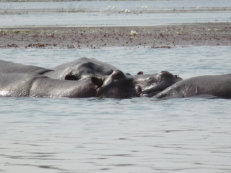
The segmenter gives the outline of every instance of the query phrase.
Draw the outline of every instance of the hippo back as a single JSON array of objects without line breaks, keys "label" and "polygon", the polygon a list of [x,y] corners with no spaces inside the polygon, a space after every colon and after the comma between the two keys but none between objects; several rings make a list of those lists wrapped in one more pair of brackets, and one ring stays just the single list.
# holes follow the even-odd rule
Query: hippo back
[{"label": "hippo back", "polygon": [[223,75],[212,75],[198,76],[187,79],[180,81],[173,85],[167,88],[163,91],[155,96],[157,97],[155,98],[168,98],[177,97],[177,98],[184,97],[189,97],[206,95],[207,96],[214,96],[224,98],[231,98],[231,74],[227,74]]},{"label": "hippo back", "polygon": [[30,75],[26,73],[0,73],[0,96],[12,96],[17,97],[24,96],[29,96],[30,90],[30,88],[35,78],[34,75]]},{"label": "hippo back", "polygon": [[71,62],[67,63],[57,66],[52,69],[53,71],[46,73],[46,77],[47,76],[54,79],[69,80],[78,80],[86,77],[95,76],[100,76],[109,75],[115,70],[117,70],[117,68],[109,64],[99,61],[95,59],[86,58],[84,57]]},{"label": "hippo back", "polygon": [[0,60],[0,73],[20,73],[37,74],[42,74],[46,72],[51,71],[49,70],[44,68],[31,65],[25,65],[18,63],[9,62],[9,61]]}]

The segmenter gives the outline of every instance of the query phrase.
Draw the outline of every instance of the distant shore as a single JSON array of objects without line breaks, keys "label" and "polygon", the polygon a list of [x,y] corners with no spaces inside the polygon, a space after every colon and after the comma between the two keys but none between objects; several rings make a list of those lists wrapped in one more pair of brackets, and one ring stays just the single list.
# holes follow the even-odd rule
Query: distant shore
[{"label": "distant shore", "polygon": [[121,26],[89,27],[36,27],[10,28],[0,28],[0,48],[45,48],[49,47],[62,48],[90,48],[113,47],[113,46],[120,47],[126,46],[127,47],[131,46],[159,48],[171,48],[177,46],[188,46],[192,45],[197,46],[226,46],[231,45],[231,23],[196,23],[194,24],[179,24],[171,25],[149,26],[132,26],[126,27]]}]

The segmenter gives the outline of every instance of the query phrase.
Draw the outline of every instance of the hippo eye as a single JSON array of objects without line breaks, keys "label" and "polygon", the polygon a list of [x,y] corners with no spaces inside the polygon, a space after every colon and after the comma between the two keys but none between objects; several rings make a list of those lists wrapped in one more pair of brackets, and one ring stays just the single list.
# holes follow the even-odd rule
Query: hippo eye
[{"label": "hippo eye", "polygon": [[74,75],[70,73],[71,74],[69,74],[65,76],[65,80],[79,80],[79,77],[76,75]]},{"label": "hippo eye", "polygon": [[109,70],[106,74],[107,75],[111,75],[113,72],[113,70]]}]

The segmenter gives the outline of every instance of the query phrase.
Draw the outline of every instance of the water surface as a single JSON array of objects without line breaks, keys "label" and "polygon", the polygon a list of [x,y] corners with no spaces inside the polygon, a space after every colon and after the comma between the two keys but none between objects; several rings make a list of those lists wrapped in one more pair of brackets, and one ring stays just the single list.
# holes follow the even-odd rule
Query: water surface
[{"label": "water surface", "polygon": [[0,27],[14,27],[37,26],[141,26],[145,25],[148,26],[181,23],[216,22],[231,22],[231,1],[227,0],[195,0],[191,1],[185,0],[155,0],[153,1],[82,1],[60,2],[0,2]]},{"label": "water surface", "polygon": [[[152,173],[179,172],[188,173],[192,172],[215,173],[229,173],[231,169],[231,133],[230,129],[231,119],[231,100],[223,99],[193,98],[163,100],[159,101],[151,98],[115,99],[101,99],[93,98],[79,99],[19,98],[8,98],[2,97],[0,103],[0,172],[34,172],[69,173],[114,172],[139,172]],[[230,73],[230,61],[231,47],[191,47],[168,49],[134,48],[119,48],[88,49],[0,49],[0,59],[46,67],[51,67],[84,56],[96,58],[114,65],[125,71],[133,73],[142,70],[146,73],[153,73],[165,70],[178,74],[184,78],[206,74],[219,74]]]}]

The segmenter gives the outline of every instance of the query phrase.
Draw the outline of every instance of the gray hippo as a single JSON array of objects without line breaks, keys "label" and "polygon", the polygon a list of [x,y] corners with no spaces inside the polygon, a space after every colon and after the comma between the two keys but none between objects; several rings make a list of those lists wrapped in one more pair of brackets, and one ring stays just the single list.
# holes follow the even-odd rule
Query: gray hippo
[{"label": "gray hippo", "polygon": [[[120,71],[115,67],[109,64],[99,61],[95,59],[87,58],[81,58],[70,62],[66,63],[53,68],[52,70],[34,66],[15,63],[4,61],[0,61],[0,73],[24,73],[37,75],[41,74],[50,78],[64,80],[73,80],[78,81],[84,79],[84,78],[95,77],[103,81],[110,81],[108,80],[110,77],[111,84],[106,86],[107,90],[102,88],[99,93],[103,96],[109,97],[109,93],[113,93],[115,94],[111,94],[111,97],[123,97],[121,98],[135,96],[152,96],[178,81],[182,79],[166,71],[160,73],[152,74],[147,74],[143,75],[143,73],[139,71],[138,75],[123,74],[125,78],[118,81],[118,79],[113,79],[115,75]],[[120,93],[116,96],[116,88],[117,85],[117,91],[122,89],[128,91]],[[114,89],[109,92],[109,86],[113,86]],[[139,94],[135,93],[134,95],[134,91],[136,91],[139,90]],[[106,94],[101,94],[103,90]],[[122,87],[122,84],[126,86]],[[113,72],[117,71],[117,73]],[[134,89],[127,89],[132,88]]]},{"label": "gray hippo", "polygon": [[137,75],[132,76],[134,83],[135,86],[139,86],[141,89],[141,96],[145,96],[150,97],[155,95],[163,90],[168,87],[181,80],[182,80],[179,76],[175,75],[172,74],[167,71],[161,71],[160,73],[152,74],[144,74],[139,72],[138,75]]},{"label": "gray hippo", "polygon": [[[103,79],[108,77],[112,79],[120,70],[112,65],[99,61],[93,58],[88,58],[84,57],[55,67],[50,71],[49,71],[43,75],[49,76],[47,77],[63,80],[79,80],[86,77],[90,77],[95,76],[99,77]],[[123,74],[126,80],[120,79],[121,84],[126,81],[127,83],[123,85],[132,85],[135,90],[138,88],[141,90],[140,95],[145,96],[152,96],[178,81],[182,79],[181,78],[166,71],[162,71],[161,73],[147,74],[143,75],[143,73],[139,71],[138,75]],[[115,97],[114,91],[111,89],[110,94],[111,92],[111,97]],[[115,83],[111,83],[111,85],[118,85],[117,80]],[[123,92],[122,96],[126,96],[125,92]],[[113,72],[117,71],[117,73]],[[124,89],[127,87],[123,87]],[[122,88],[118,88],[119,90]],[[127,92],[130,96],[129,92]],[[106,92],[106,90],[103,91]],[[110,95],[106,94],[108,96]],[[115,86],[114,89],[115,91]],[[118,93],[120,92],[115,92]]]},{"label": "gray hippo", "polygon": [[48,72],[45,75],[51,78],[63,80],[78,80],[86,77],[97,76],[103,76],[112,74],[114,70],[118,70],[119,69],[111,65],[97,60],[93,58],[88,58],[84,57],[64,64],[62,64],[51,69],[53,70]]},{"label": "gray hippo", "polygon": [[89,77],[97,75],[102,76],[106,75],[110,75],[114,70],[117,70],[117,68],[111,65],[97,60],[92,58],[85,58],[85,57],[63,64],[62,64],[51,69],[48,69],[41,67],[30,65],[23,65],[23,64],[0,60],[0,73],[19,73],[38,74],[42,74],[46,76],[54,79],[67,80],[77,80],[81,79],[85,77]]},{"label": "gray hippo", "polygon": [[200,76],[194,77],[180,81],[171,86],[159,93],[154,97],[158,98],[162,98],[183,97],[189,97],[196,96],[209,95],[218,97],[223,98],[231,98],[231,74],[226,74],[222,75],[210,75]]},{"label": "gray hippo", "polygon": [[72,98],[87,97],[122,98],[139,97],[139,91],[134,88],[133,82],[133,78],[127,78],[121,71],[117,70],[110,75],[102,78],[96,76],[83,78],[83,79],[75,81],[71,80],[64,80],[52,79],[45,76],[39,75],[33,75],[25,73],[0,73],[0,96],[10,97],[68,97]]},{"label": "gray hippo", "polygon": [[126,76],[124,73],[118,70],[114,70],[111,75],[99,77],[97,76],[87,77],[80,80],[75,81],[71,80],[66,80],[52,79],[46,76],[40,75],[36,75],[25,73],[0,73],[0,96],[26,97],[68,97],[73,98],[86,97],[121,98],[126,98],[137,97],[141,96],[142,92],[142,88],[134,82],[134,79]]},{"label": "gray hippo", "polygon": [[144,96],[152,96],[158,93],[174,83],[182,79],[179,77],[168,72],[164,71],[163,72],[152,75],[134,75],[136,76],[129,75],[125,75],[122,71],[118,70],[114,70],[112,74],[103,78],[102,86],[97,90],[97,96],[100,97],[124,98],[126,98]]},{"label": "gray hippo", "polygon": [[59,80],[55,79],[51,79],[45,76],[37,75],[32,75],[25,73],[0,73],[0,96],[26,97],[30,96],[33,97],[68,97],[72,98],[85,97],[95,97],[97,93],[98,84],[102,85],[101,81],[96,78],[92,79],[93,78],[86,78],[82,80],[80,81],[82,82],[73,81]]},{"label": "gray hippo", "polygon": [[141,90],[138,85],[137,87],[135,84],[133,78],[127,77],[123,72],[119,70],[115,70],[112,74],[103,78],[101,88],[100,86],[97,90],[97,97],[116,98],[127,98],[136,97],[140,96],[141,92]]}]

